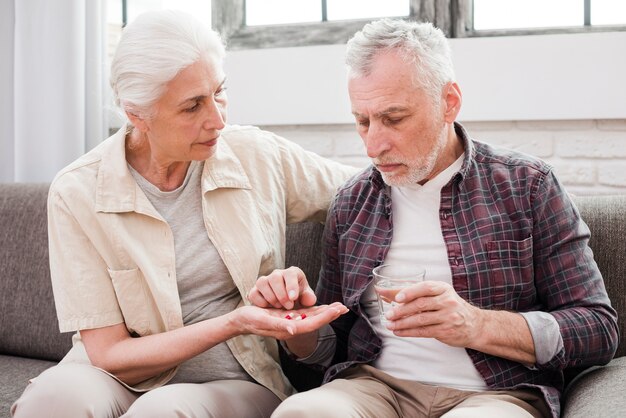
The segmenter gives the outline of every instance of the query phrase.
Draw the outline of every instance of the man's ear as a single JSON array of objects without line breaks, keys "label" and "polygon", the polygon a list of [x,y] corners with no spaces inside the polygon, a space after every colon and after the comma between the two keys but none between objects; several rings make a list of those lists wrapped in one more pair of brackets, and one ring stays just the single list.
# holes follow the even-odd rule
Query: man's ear
[{"label": "man's ear", "polygon": [[135,129],[138,129],[140,132],[145,133],[148,131],[148,127],[145,119],[137,114],[129,110],[126,110],[125,112],[129,120]]},{"label": "man's ear", "polygon": [[445,121],[449,123],[453,123],[456,119],[460,111],[462,102],[462,94],[458,85],[456,82],[449,82],[444,88],[444,95],[443,99],[444,103],[444,117]]}]

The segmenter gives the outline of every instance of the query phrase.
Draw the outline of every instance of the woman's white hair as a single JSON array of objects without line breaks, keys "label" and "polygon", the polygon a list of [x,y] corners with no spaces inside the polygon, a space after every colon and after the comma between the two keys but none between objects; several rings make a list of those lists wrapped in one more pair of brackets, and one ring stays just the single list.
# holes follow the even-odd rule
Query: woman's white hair
[{"label": "woman's white hair", "polygon": [[346,63],[351,77],[367,76],[371,71],[374,60],[378,55],[395,49],[399,50],[404,58],[415,65],[415,83],[424,89],[428,95],[438,102],[441,96],[441,89],[447,83],[455,80],[454,71],[449,43],[442,31],[429,23],[422,23],[398,19],[382,19],[367,24],[349,40],[347,44]]},{"label": "woman's white hair", "polygon": [[111,64],[110,83],[113,91],[115,102],[123,111],[146,117],[151,116],[151,108],[164,92],[165,85],[177,75],[180,71],[201,60],[223,59],[225,51],[222,41],[217,33],[191,15],[177,10],[162,10],[143,13],[139,16],[124,29]]}]

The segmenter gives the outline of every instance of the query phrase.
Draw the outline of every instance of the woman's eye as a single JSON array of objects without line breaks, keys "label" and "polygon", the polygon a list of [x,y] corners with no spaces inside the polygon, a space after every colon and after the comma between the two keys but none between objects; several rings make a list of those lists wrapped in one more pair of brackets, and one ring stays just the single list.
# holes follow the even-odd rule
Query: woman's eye
[{"label": "woman's eye", "polygon": [[222,87],[218,90],[215,92],[215,96],[220,96],[225,93],[225,92],[227,88],[225,86],[223,87]]}]

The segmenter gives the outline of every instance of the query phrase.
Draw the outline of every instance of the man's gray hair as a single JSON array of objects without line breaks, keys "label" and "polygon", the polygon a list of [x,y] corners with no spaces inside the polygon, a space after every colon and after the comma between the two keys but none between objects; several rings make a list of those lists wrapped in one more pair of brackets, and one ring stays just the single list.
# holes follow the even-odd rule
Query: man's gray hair
[{"label": "man's gray hair", "polygon": [[225,54],[224,46],[218,34],[193,16],[183,12],[174,10],[150,11],[140,15],[124,29],[111,64],[110,82],[116,103],[122,110],[145,117],[152,116],[152,107],[164,93],[165,85],[175,77],[180,71],[201,60],[217,59],[221,61]]},{"label": "man's gray hair", "polygon": [[447,83],[455,80],[454,71],[449,43],[442,31],[429,23],[422,23],[398,19],[381,19],[367,24],[347,42],[346,62],[350,77],[367,76],[371,71],[374,60],[378,54],[388,52],[395,49],[399,50],[404,58],[415,65],[415,83],[426,91],[434,100],[439,101],[442,87]]}]

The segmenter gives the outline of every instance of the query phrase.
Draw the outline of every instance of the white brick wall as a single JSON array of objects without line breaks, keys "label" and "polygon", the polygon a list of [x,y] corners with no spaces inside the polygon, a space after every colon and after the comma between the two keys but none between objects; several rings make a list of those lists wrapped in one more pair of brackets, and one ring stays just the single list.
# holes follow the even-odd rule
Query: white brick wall
[{"label": "white brick wall", "polygon": [[[558,176],[570,192],[576,194],[626,194],[626,119],[613,120],[547,121],[468,122],[463,124],[473,138],[499,146],[515,149],[541,158],[553,165]],[[362,143],[353,125],[293,125],[291,126],[268,126],[264,127],[319,154],[351,165],[366,166],[369,162]]]}]

